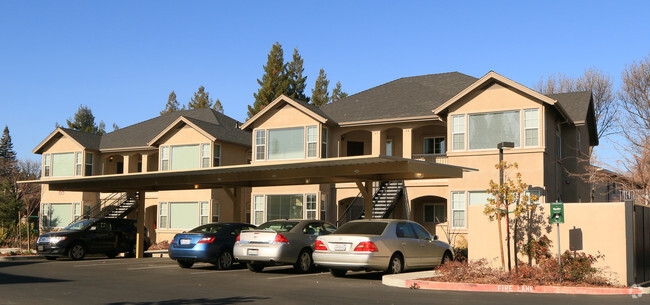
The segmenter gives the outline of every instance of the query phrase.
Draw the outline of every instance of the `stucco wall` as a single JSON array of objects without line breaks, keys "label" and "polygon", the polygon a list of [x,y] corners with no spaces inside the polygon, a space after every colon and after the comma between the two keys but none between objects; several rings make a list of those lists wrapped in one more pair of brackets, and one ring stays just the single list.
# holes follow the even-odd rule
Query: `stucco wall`
[{"label": "stucco wall", "polygon": [[[633,284],[633,250],[632,207],[630,203],[618,202],[614,203],[564,203],[565,223],[560,224],[560,248],[562,252],[569,249],[570,243],[570,230],[579,229],[582,233],[582,252],[594,255],[599,253],[604,255],[604,259],[596,263],[594,267],[603,268],[610,276],[612,281],[625,285]],[[469,259],[474,260],[484,258],[491,262],[494,267],[500,267],[497,221],[490,222],[483,212],[484,206],[469,206],[469,213],[470,220],[468,230],[468,241]],[[541,204],[537,210],[540,220],[542,234],[547,236],[552,242],[551,253],[558,255],[557,225],[548,223],[550,204]],[[505,237],[505,219],[503,222],[504,252],[506,248]],[[524,255],[518,255],[521,260],[528,261]]]}]

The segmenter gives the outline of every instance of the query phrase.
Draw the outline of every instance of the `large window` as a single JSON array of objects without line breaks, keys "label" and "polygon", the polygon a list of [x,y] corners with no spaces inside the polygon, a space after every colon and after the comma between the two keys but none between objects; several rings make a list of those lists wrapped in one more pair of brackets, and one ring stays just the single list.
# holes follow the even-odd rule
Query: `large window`
[{"label": "large window", "polygon": [[199,158],[200,156],[200,152],[199,145],[180,145],[178,146],[171,146],[170,167],[171,170],[176,170],[193,169],[200,168]]},{"label": "large window", "polygon": [[74,159],[75,153],[71,152],[69,153],[59,153],[51,154],[51,160],[52,166],[51,164],[52,177],[70,177],[74,175]]},{"label": "large window", "polygon": [[443,223],[447,222],[447,211],[445,203],[433,203],[429,204],[424,204],[424,223]]},{"label": "large window", "polygon": [[451,192],[452,224],[452,228],[466,228],[466,211],[465,196],[465,192]]},{"label": "large window", "polygon": [[495,149],[498,143],[506,141],[513,142],[515,147],[521,147],[520,143],[521,137],[520,111],[508,111],[501,112],[474,114],[469,114],[469,124],[468,141],[470,150],[491,149]]},{"label": "large window", "polygon": [[468,201],[469,199],[468,205],[483,205],[487,204],[490,198],[494,198],[492,194],[490,194],[485,191],[472,191],[468,192]]},{"label": "large window", "polygon": [[277,219],[299,219],[303,218],[303,197],[302,193],[297,195],[267,195],[266,198],[267,217],[267,221]]},{"label": "large window", "polygon": [[169,202],[169,229],[191,229],[199,225],[199,205],[195,202]]},{"label": "large window", "polygon": [[428,137],[424,138],[424,154],[434,154],[436,155],[445,154],[445,138],[443,137]]},{"label": "large window", "polygon": [[534,147],[539,146],[539,109],[528,109],[524,111],[524,147]]},{"label": "large window", "polygon": [[68,225],[72,222],[73,212],[73,203],[54,203],[50,205],[50,218],[49,227],[64,227]]},{"label": "large window", "polygon": [[265,159],[266,143],[265,134],[265,130],[256,130],[255,135],[255,160],[263,160]]},{"label": "large window", "polygon": [[268,160],[300,159],[305,157],[305,147],[304,143],[305,139],[303,126],[298,128],[276,129],[268,131],[267,152],[268,150]]},{"label": "large window", "polygon": [[465,132],[466,128],[465,123],[465,115],[452,115],[452,151],[458,151],[465,150]]}]

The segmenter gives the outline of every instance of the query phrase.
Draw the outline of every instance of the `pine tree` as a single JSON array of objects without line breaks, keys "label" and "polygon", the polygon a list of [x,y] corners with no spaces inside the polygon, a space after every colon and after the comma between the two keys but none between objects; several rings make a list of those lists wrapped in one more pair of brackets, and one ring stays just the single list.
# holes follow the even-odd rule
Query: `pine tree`
[{"label": "pine tree", "polygon": [[188,104],[188,109],[193,109],[212,108],[213,102],[210,98],[209,96],[209,92],[205,91],[205,90],[204,86],[199,86],[197,93],[196,91]]},{"label": "pine tree", "polygon": [[105,134],[105,127],[103,121],[99,123],[99,126],[95,124],[95,118],[91,111],[89,107],[82,105],[81,104],[78,110],[74,116],[74,120],[70,119],[66,120],[68,128],[85,132],[101,135]]},{"label": "pine tree", "polygon": [[219,99],[217,99],[214,104],[212,109],[221,113],[223,113],[223,107]]},{"label": "pine tree", "polygon": [[164,110],[160,112],[160,115],[162,115],[170,113],[175,111],[182,110],[178,107],[180,106],[177,100],[176,94],[173,90],[169,95],[167,104],[166,105]]},{"label": "pine tree", "polygon": [[5,126],[3,133],[2,138],[0,138],[0,183],[4,183],[14,171],[17,162],[16,158],[16,154],[13,148],[12,140],[7,126]]},{"label": "pine tree", "polygon": [[264,71],[262,78],[257,80],[257,81],[260,86],[257,93],[254,93],[255,100],[253,106],[248,105],[248,117],[251,118],[280,95],[287,93],[288,84],[283,55],[283,50],[280,43],[276,42],[272,47],[267,58],[267,64],[263,67]]},{"label": "pine tree", "polygon": [[329,95],[328,90],[329,80],[327,80],[327,75],[322,68],[321,68],[318,76],[315,83],[314,89],[312,89],[311,103],[317,107],[319,107],[329,102]]},{"label": "pine tree", "polygon": [[298,48],[294,48],[293,58],[291,62],[287,64],[286,72],[288,81],[287,96],[303,101],[309,101],[309,97],[305,96],[305,92],[307,76],[303,76],[304,69],[303,66],[303,60],[298,52]]},{"label": "pine tree", "polygon": [[333,102],[339,100],[339,99],[347,97],[348,95],[346,92],[342,91],[340,82],[339,80],[336,84],[335,88],[332,91],[332,95],[330,101]]}]

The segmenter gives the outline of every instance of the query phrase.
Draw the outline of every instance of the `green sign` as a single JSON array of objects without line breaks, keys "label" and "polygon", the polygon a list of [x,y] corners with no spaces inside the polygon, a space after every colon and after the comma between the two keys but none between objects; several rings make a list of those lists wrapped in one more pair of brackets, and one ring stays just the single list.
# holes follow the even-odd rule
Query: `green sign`
[{"label": "green sign", "polygon": [[564,206],[563,202],[553,202],[555,203],[550,203],[550,222],[551,224],[555,224],[564,223]]}]

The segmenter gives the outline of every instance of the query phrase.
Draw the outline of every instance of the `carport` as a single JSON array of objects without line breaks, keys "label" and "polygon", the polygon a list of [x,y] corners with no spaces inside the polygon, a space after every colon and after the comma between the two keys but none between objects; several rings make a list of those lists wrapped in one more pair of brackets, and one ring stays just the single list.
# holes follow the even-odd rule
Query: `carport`
[{"label": "carport", "polygon": [[342,183],[356,183],[364,199],[364,210],[369,213],[372,209],[372,181],[462,178],[463,171],[472,171],[474,169],[389,156],[358,156],[266,164],[251,164],[179,171],[166,171],[69,178],[46,179],[20,182],[27,183],[48,184],[50,190],[62,191],[109,192],[127,192],[135,195],[137,206],[137,223],[138,235],[137,258],[143,257],[144,211],[144,192],[167,190],[210,189],[222,188],[233,202],[234,221],[244,221],[245,208],[241,203],[242,188],[247,187]]}]

